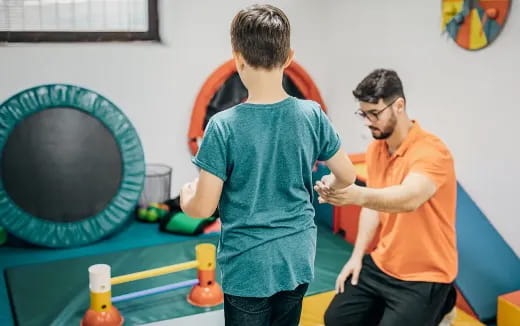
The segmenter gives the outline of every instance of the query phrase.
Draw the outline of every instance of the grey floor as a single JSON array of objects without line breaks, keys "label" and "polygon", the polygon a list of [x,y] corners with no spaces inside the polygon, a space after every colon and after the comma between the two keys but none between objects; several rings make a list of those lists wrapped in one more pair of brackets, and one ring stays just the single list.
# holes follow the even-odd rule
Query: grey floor
[{"label": "grey floor", "polygon": [[224,310],[216,310],[210,312],[202,313],[174,319],[151,323],[142,326],[224,326]]}]

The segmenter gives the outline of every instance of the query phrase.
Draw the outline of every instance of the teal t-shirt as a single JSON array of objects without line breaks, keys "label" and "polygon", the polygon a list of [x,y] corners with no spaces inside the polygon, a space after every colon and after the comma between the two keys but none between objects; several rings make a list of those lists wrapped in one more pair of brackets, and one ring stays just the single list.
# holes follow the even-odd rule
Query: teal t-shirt
[{"label": "teal t-shirt", "polygon": [[314,262],[316,246],[316,226],[314,222],[312,171],[315,161],[327,161],[337,152],[341,144],[339,137],[325,114],[316,102],[289,97],[279,102],[271,104],[257,104],[243,103],[215,115],[210,119],[198,152],[193,161],[200,168],[224,180],[219,206],[222,227],[217,253],[217,261],[222,273],[222,286],[225,293],[236,296],[255,297],[268,297],[280,291],[291,290],[300,284],[311,282],[314,276]]}]

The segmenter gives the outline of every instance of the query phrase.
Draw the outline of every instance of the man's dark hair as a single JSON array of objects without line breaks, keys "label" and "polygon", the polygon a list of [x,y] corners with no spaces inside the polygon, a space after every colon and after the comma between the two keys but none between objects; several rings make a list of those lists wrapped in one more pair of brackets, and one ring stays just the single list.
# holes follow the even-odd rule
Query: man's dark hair
[{"label": "man's dark hair", "polygon": [[399,97],[405,98],[402,83],[399,77],[395,71],[386,69],[377,69],[372,72],[361,81],[353,92],[354,97],[359,101],[376,104],[381,98],[387,104]]},{"label": "man's dark hair", "polygon": [[255,68],[264,68],[268,70],[281,67],[287,60],[290,50],[290,24],[288,19],[282,10],[270,5],[254,5],[240,10],[234,18],[231,25],[231,41],[233,50],[241,54],[249,65]]}]

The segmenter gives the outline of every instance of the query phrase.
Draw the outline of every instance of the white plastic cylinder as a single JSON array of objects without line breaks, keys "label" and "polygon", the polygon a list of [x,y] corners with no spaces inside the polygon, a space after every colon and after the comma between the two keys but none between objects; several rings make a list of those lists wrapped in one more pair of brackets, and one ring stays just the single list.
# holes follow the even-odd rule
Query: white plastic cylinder
[{"label": "white plastic cylinder", "polygon": [[95,264],[97,265],[92,265],[88,268],[89,276],[89,287],[91,292],[96,293],[102,293],[106,292],[111,291],[111,269],[109,265],[105,264]]}]

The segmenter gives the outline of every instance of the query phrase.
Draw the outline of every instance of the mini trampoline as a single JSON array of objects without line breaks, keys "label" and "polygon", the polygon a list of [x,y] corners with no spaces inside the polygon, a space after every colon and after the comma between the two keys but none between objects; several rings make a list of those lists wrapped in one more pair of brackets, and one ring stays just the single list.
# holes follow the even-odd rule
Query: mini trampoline
[{"label": "mini trampoline", "polygon": [[134,128],[125,115],[111,102],[99,94],[80,87],[62,84],[36,86],[16,94],[0,105],[0,224],[15,236],[33,244],[49,247],[70,247],[88,244],[99,240],[115,232],[131,215],[141,193],[145,176],[144,154],[140,140]]}]

